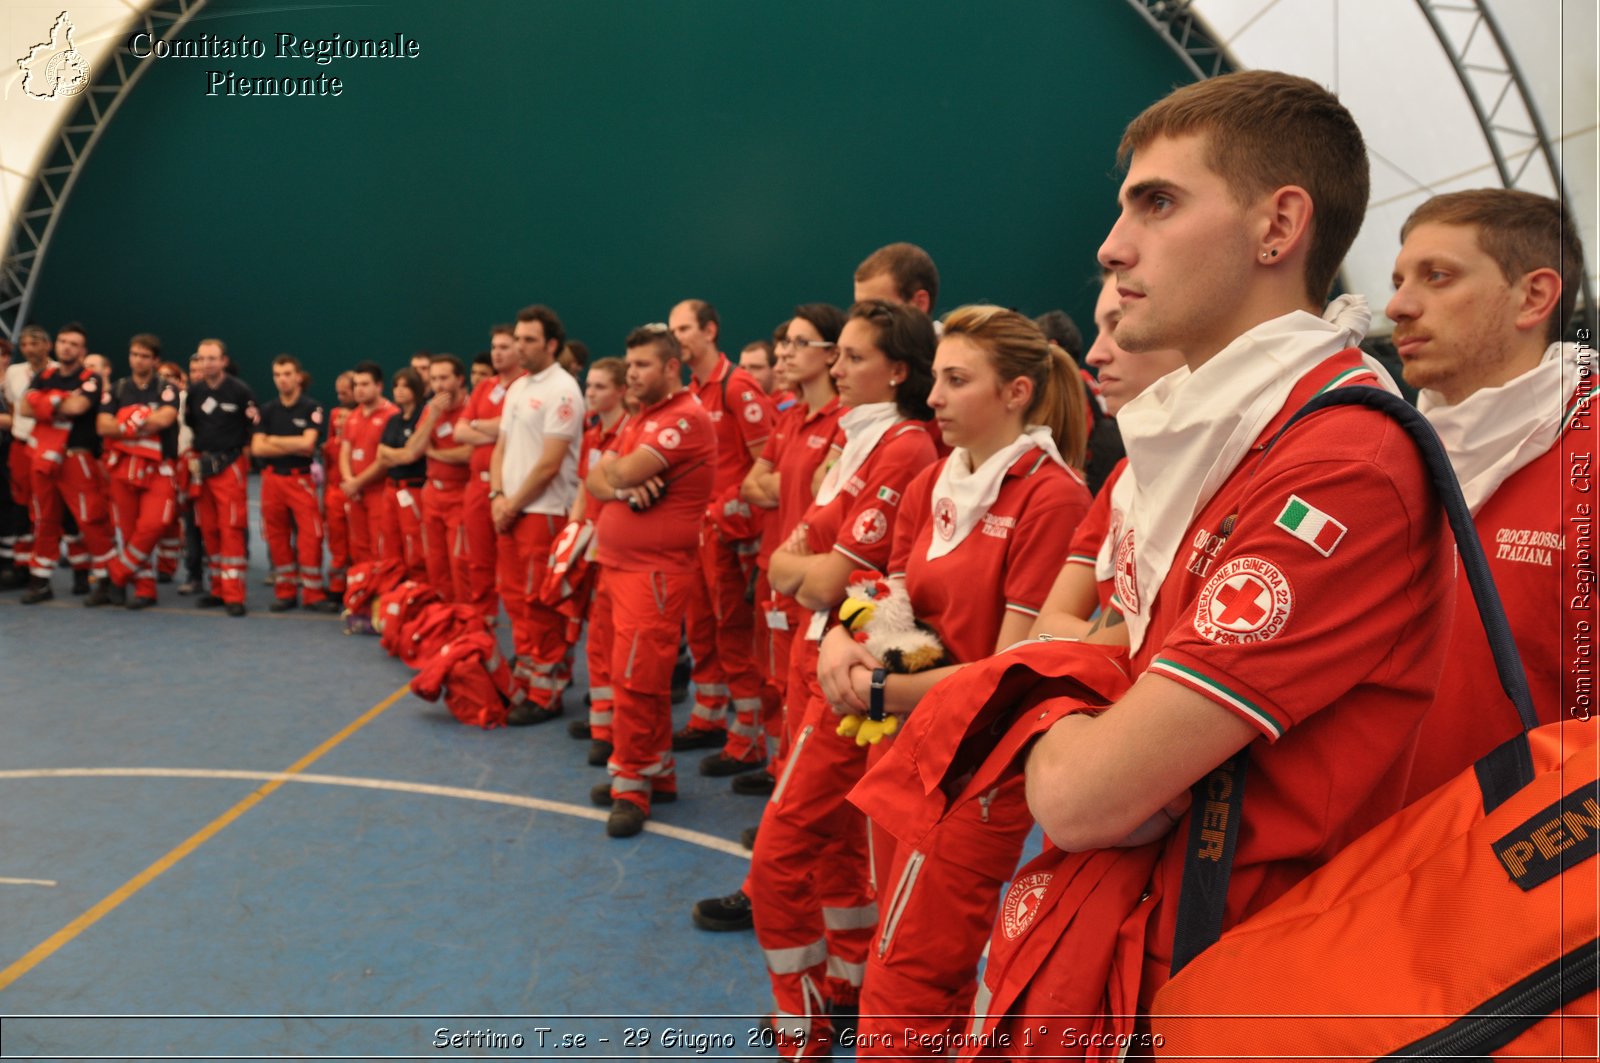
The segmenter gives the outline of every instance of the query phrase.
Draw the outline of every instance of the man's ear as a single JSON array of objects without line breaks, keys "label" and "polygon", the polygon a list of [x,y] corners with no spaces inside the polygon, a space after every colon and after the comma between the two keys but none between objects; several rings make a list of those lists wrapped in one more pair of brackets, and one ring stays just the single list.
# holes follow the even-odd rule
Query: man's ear
[{"label": "man's ear", "polygon": [[1518,330],[1536,329],[1543,330],[1549,317],[1559,311],[1562,293],[1562,278],[1554,268],[1544,267],[1524,275],[1518,283],[1521,297],[1515,321]]},{"label": "man's ear", "polygon": [[919,309],[925,314],[931,315],[932,298],[929,292],[924,289],[917,289],[910,298],[909,303]]},{"label": "man's ear", "polygon": [[1264,200],[1262,233],[1257,250],[1259,261],[1271,264],[1292,256],[1298,250],[1309,251],[1314,205],[1310,194],[1301,186],[1287,185],[1279,188]]}]

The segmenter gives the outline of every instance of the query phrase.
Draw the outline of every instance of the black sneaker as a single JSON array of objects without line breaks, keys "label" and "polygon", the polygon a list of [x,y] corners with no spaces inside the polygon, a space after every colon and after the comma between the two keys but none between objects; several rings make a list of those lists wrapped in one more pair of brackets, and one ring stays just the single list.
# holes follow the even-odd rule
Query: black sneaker
[{"label": "black sneaker", "polygon": [[646,813],[633,802],[619,799],[613,802],[606,826],[607,835],[614,838],[622,838],[634,836],[643,831],[647,817]]},{"label": "black sneaker", "polygon": [[246,604],[242,602],[231,602],[225,604],[225,610],[228,616],[237,618],[245,616],[247,612]]},{"label": "black sneaker", "polygon": [[125,606],[128,597],[126,585],[119,585],[108,579],[105,583],[106,595],[110,603],[115,606]]},{"label": "black sneaker", "polygon": [[81,596],[89,593],[90,589],[90,576],[88,570],[74,570],[72,588],[72,594]]},{"label": "black sneaker", "polygon": [[769,796],[775,788],[776,782],[775,776],[768,770],[764,768],[759,770],[736,776],[732,779],[730,785],[733,792],[748,796]]},{"label": "black sneaker", "polygon": [[672,734],[672,749],[679,752],[696,749],[720,748],[726,744],[727,732],[723,729],[713,729],[697,728],[691,725],[687,725],[682,729]]},{"label": "black sneaker", "polygon": [[750,827],[741,832],[740,841],[741,845],[747,849],[753,851],[758,831],[758,827]]},{"label": "black sneaker", "polygon": [[740,775],[765,764],[764,759],[751,761],[740,760],[729,756],[724,752],[718,752],[701,760],[699,767],[700,774],[712,777],[723,777]]},{"label": "black sneaker", "polygon": [[567,732],[572,739],[583,740],[588,740],[592,738],[590,723],[585,719],[572,719],[567,726]]},{"label": "black sneaker", "polygon": [[304,605],[305,611],[322,614],[339,614],[343,609],[339,602],[329,598],[325,598],[316,602]]},{"label": "black sneaker", "polygon": [[[613,799],[611,795],[611,783],[607,781],[593,787],[590,792],[591,803],[599,807],[605,807],[613,803]],[[678,796],[676,790],[654,790],[651,795],[651,804],[663,804],[674,803]]]},{"label": "black sneaker", "polygon": [[98,607],[113,604],[108,589],[108,580],[102,579],[95,582],[93,588],[83,601],[85,607]]},{"label": "black sneaker", "polygon": [[559,702],[552,707],[539,706],[530,701],[525,701],[510,710],[506,720],[507,725],[515,727],[526,726],[543,723],[562,715],[562,708]]},{"label": "black sneaker", "polygon": [[22,605],[30,605],[52,600],[54,596],[50,581],[35,577],[30,580],[29,590],[18,599]]},{"label": "black sneaker", "polygon": [[273,602],[269,607],[269,612],[276,613],[280,613],[290,611],[296,608],[298,604],[295,598],[275,598]]},{"label": "black sneaker", "polygon": [[218,608],[225,604],[223,600],[218,595],[208,593],[198,598],[195,603],[198,608]]},{"label": "black sneaker", "polygon": [[126,602],[126,608],[129,610],[141,610],[157,605],[157,599],[153,597],[133,597]]},{"label": "black sneaker", "polygon": [[692,906],[692,920],[695,926],[708,931],[721,932],[743,931],[753,929],[753,917],[750,899],[740,890],[727,896],[700,900]]},{"label": "black sneaker", "polygon": [[604,767],[607,763],[614,749],[612,742],[598,739],[592,739],[586,758],[588,765]]}]

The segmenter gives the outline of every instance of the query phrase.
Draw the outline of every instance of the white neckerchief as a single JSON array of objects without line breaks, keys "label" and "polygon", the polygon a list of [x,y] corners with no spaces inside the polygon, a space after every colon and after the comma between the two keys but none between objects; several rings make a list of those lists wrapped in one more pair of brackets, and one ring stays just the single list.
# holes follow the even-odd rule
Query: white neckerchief
[{"label": "white neckerchief", "polygon": [[[1124,407],[1117,418],[1129,463],[1112,494],[1112,535],[1126,536],[1133,529],[1134,601],[1118,594],[1129,628],[1131,650],[1139,649],[1152,614],[1153,602],[1197,513],[1226,481],[1305,374],[1332,355],[1359,344],[1371,319],[1365,297],[1347,294],[1331,303],[1321,318],[1299,310],[1262,323],[1233,341],[1194,373],[1183,367],[1161,378]],[[1388,389],[1398,391],[1380,364],[1364,355],[1364,361]]]},{"label": "white neckerchief", "polygon": [[1547,348],[1538,366],[1500,386],[1480,389],[1456,405],[1447,405],[1440,394],[1426,388],[1419,393],[1418,407],[1439,434],[1455,470],[1470,510],[1475,514],[1505,480],[1551,448],[1561,435],[1565,406],[1579,384],[1579,353],[1574,344],[1554,343]]},{"label": "white neckerchief", "polygon": [[815,500],[817,505],[825,505],[834,500],[852,477],[861,467],[887,431],[901,419],[897,404],[893,402],[880,402],[853,407],[840,418],[839,424],[846,436],[846,442],[838,460],[825,476]]},{"label": "white neckerchief", "polygon": [[951,552],[963,542],[994,503],[1010,468],[1025,453],[1035,448],[1043,449],[1052,461],[1066,468],[1049,428],[1041,425],[1030,426],[1009,445],[992,455],[976,469],[971,469],[969,452],[963,447],[954,448],[942,466],[933,486],[931,512],[934,525],[925,560],[933,561]]}]

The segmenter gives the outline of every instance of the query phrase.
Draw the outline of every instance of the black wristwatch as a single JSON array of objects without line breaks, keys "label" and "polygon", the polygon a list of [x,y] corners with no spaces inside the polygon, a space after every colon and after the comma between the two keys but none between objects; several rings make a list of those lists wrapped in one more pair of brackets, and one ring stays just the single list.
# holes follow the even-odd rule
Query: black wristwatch
[{"label": "black wristwatch", "polygon": [[881,721],[885,720],[884,693],[886,681],[889,674],[887,669],[880,667],[873,670],[871,679],[868,712],[868,718],[873,721]]}]

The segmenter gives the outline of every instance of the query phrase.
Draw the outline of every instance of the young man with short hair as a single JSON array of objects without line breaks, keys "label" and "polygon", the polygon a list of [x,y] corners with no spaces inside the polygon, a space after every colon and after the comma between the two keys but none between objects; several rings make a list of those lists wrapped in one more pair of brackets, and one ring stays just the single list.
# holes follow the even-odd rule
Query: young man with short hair
[{"label": "young man with short hair", "polygon": [[[1596,371],[1591,350],[1560,342],[1562,325],[1571,318],[1584,264],[1576,229],[1555,199],[1508,189],[1479,189],[1436,196],[1418,207],[1404,224],[1394,272],[1395,293],[1387,307],[1407,382],[1420,389],[1418,407],[1436,428],[1460,479],[1528,677],[1535,708],[1542,722],[1590,718],[1593,692],[1574,656],[1594,618],[1595,563],[1575,548],[1588,498],[1583,488],[1595,451]],[[1513,707],[1501,693],[1493,659],[1471,594],[1459,592],[1447,668],[1422,729],[1410,792],[1418,797],[1453,777],[1520,729]]]},{"label": "young man with short hair", "polygon": [[226,347],[220,339],[205,339],[196,347],[202,379],[190,387],[184,415],[193,432],[196,455],[190,470],[198,475],[200,491],[195,506],[209,564],[210,592],[196,602],[201,608],[223,606],[230,617],[246,615],[246,542],[248,534],[248,480],[250,439],[259,417],[252,390],[236,376],[228,374]]},{"label": "young man with short hair", "polygon": [[500,610],[497,583],[497,540],[490,498],[490,466],[498,435],[505,397],[512,383],[525,374],[516,349],[514,326],[508,323],[492,326],[490,357],[494,373],[476,386],[456,422],[455,437],[457,443],[474,446],[468,465],[468,481],[463,493],[463,533],[467,549],[466,572],[470,601],[478,607],[486,620],[495,621]]},{"label": "young man with short hair", "polygon": [[434,356],[429,368],[430,401],[436,408],[432,429],[425,449],[427,482],[422,491],[423,541],[430,583],[445,602],[466,602],[470,600],[467,547],[463,531],[463,495],[471,474],[469,466],[474,447],[456,439],[456,424],[466,405],[466,370],[459,359],[449,354]]},{"label": "young man with short hair", "polygon": [[586,485],[598,500],[623,503],[604,506],[596,532],[596,556],[618,623],[614,625],[611,678],[614,698],[610,784],[594,788],[590,799],[611,806],[606,833],[615,838],[640,833],[654,803],[676,800],[677,789],[671,722],[671,681],[682,620],[694,585],[702,579],[698,556],[704,509],[712,496],[717,443],[709,414],[680,383],[681,357],[678,341],[663,325],[636,328],[626,339],[627,387],[640,409],[623,430],[616,447],[591,464]]},{"label": "young man with short hair", "polygon": [[539,592],[547,569],[550,550],[576,498],[578,451],[583,429],[584,405],[580,385],[555,361],[565,335],[559,317],[547,307],[535,304],[520,311],[513,332],[524,374],[507,389],[490,466],[489,497],[497,541],[499,595],[511,623],[515,662],[511,673],[515,691],[525,696],[507,716],[507,723],[516,727],[544,722],[561,714],[567,652],[566,617],[542,601]]},{"label": "young man with short hair", "polygon": [[931,256],[919,246],[906,242],[896,242],[880,248],[861,262],[854,274],[854,299],[857,303],[871,299],[881,299],[915,306],[932,318],[936,306],[939,287],[939,274]]},{"label": "young man with short hair", "polygon": [[[133,336],[129,346],[130,375],[112,385],[98,413],[97,430],[106,441],[106,465],[109,476],[111,510],[123,544],[108,566],[109,583],[102,594],[92,594],[86,604],[124,604],[131,609],[143,609],[157,603],[155,559],[157,544],[166,536],[177,514],[176,462],[179,390],[157,374],[161,341],[149,333]],[[127,586],[134,584],[134,597],[127,598]]]},{"label": "young man with short hair", "polygon": [[284,353],[273,360],[273,379],[278,397],[262,408],[260,421],[251,443],[252,455],[262,463],[261,518],[275,579],[272,612],[291,611],[297,603],[314,612],[336,612],[340,607],[325,596],[322,578],[323,528],[311,468],[324,422],[323,408],[302,391],[303,370],[297,358]]},{"label": "young man with short hair", "polygon": [[30,560],[31,584],[21,602],[33,605],[53,597],[50,581],[60,551],[64,516],[69,513],[77,523],[79,543],[68,543],[74,570],[74,590],[91,575],[103,584],[115,546],[107,510],[107,483],[100,459],[101,443],[96,429],[98,412],[104,393],[104,381],[85,366],[87,344],[83,327],[73,322],[58,329],[55,346],[56,362],[35,374],[25,398],[34,419],[31,480],[35,541]]},{"label": "young man with short hair", "polygon": [[352,392],[356,404],[347,417],[342,431],[339,461],[340,490],[346,501],[351,562],[355,564],[382,559],[390,552],[398,530],[385,493],[384,468],[376,459],[386,422],[398,412],[398,408],[383,396],[383,370],[373,361],[361,361],[352,370]]},{"label": "young man with short hair", "polygon": [[[1336,98],[1310,80],[1256,70],[1185,85],[1131,122],[1118,153],[1129,165],[1119,196],[1121,214],[1098,253],[1115,275],[1121,315],[1113,335],[1128,352],[1179,349],[1189,371],[1164,378],[1120,411],[1131,475],[1112,499],[1116,594],[1088,638],[1128,645],[1134,684],[1094,715],[1048,700],[1029,718],[1040,733],[1025,757],[1028,803],[1052,845],[1017,874],[994,940],[977,1030],[1034,1031],[1036,1044],[1053,1045],[1079,1020],[1063,1017],[1057,995],[1080,955],[1073,934],[1090,933],[1115,956],[1113,978],[1134,987],[1124,1010],[1144,1010],[1169,976],[1195,783],[1224,774],[1231,757],[1249,747],[1248,776],[1222,921],[1225,929],[1266,905],[1402,804],[1416,736],[1444,663],[1443,639],[1454,603],[1453,549],[1443,514],[1415,443],[1385,415],[1363,407],[1334,408],[1297,424],[1268,450],[1263,446],[1314,393],[1346,384],[1391,384],[1356,348],[1369,317],[1361,300],[1345,297],[1322,308],[1342,259],[1360,227],[1368,194],[1367,159],[1360,130]],[[1072,926],[1076,905],[1054,906],[1070,875],[1052,875],[1082,849],[1130,853],[1147,842],[1154,869],[1113,902],[1126,916]]]}]

